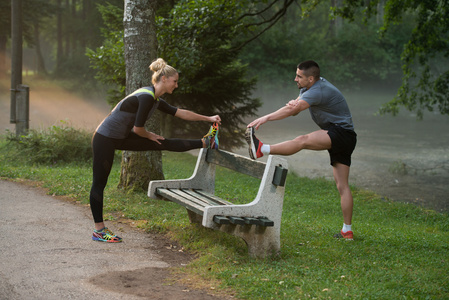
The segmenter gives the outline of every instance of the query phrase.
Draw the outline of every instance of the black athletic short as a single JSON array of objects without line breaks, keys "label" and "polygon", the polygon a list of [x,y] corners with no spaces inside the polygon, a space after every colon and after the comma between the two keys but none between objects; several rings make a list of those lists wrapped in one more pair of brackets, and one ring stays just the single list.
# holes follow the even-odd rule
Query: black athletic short
[{"label": "black athletic short", "polygon": [[331,149],[328,150],[330,157],[330,164],[332,165],[336,162],[349,166],[351,165],[351,156],[355,148],[357,140],[357,135],[354,131],[345,129],[341,127],[336,125],[332,125],[328,130],[328,135],[330,136],[332,144]]}]

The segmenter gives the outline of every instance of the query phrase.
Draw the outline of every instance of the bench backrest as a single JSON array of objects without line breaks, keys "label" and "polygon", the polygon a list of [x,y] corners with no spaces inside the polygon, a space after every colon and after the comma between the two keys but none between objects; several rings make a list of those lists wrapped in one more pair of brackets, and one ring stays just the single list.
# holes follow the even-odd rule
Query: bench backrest
[{"label": "bench backrest", "polygon": [[210,150],[212,151],[207,151],[206,160],[209,163],[219,165],[246,175],[248,175],[260,179],[262,179],[266,165],[265,162],[256,161],[246,157],[233,153],[221,150]]}]

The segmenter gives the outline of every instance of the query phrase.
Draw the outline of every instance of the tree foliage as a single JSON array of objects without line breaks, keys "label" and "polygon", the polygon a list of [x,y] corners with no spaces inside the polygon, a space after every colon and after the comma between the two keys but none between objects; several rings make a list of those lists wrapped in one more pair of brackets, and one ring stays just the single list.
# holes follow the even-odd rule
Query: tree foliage
[{"label": "tree foliage", "polygon": [[[369,80],[383,86],[400,86],[396,97],[389,103],[382,107],[381,111],[396,114],[403,107],[416,112],[421,118],[424,111],[437,109],[444,114],[449,114],[448,93],[449,86],[448,61],[448,14],[449,0],[313,0],[201,1],[158,0],[159,5],[163,5],[158,14],[168,20],[175,21],[173,25],[167,21],[158,31],[177,30],[190,40],[175,39],[168,42],[176,48],[167,48],[168,54],[158,53],[166,58],[174,53],[183,53],[179,45],[188,46],[184,51],[187,55],[184,59],[173,56],[180,63],[176,65],[184,74],[181,79],[189,73],[204,74],[205,65],[199,65],[197,54],[206,53],[208,48],[212,54],[244,50],[239,56],[241,68],[249,62],[249,74],[258,77],[265,87],[283,88],[283,83],[291,81],[293,69],[300,60],[312,58],[318,60],[328,78],[341,86],[349,83],[353,87]],[[81,78],[86,83],[92,82],[87,68],[88,62],[84,55],[87,46],[99,55],[89,58],[102,66],[97,69],[99,79],[124,87],[122,44],[122,19],[114,16],[114,7],[123,8],[123,0],[110,0],[97,7],[92,1],[66,0],[23,0],[25,46],[31,47],[39,37],[44,41],[43,57],[56,77]],[[6,75],[6,57],[8,41],[10,34],[10,1],[0,1],[0,72]],[[113,9],[105,18],[99,18],[101,7]],[[112,93],[117,99],[123,96],[124,88],[116,88]],[[99,31],[102,27],[108,28],[101,39]],[[41,28],[38,38],[34,30],[36,25]],[[204,48],[191,48],[206,42]],[[188,23],[182,24],[176,21],[178,17]],[[204,11],[211,12],[211,16],[203,16]],[[56,57],[58,62],[56,68],[52,66]],[[340,21],[340,17],[354,22]],[[222,9],[221,16],[215,8]],[[171,15],[172,7],[177,14]],[[221,42],[214,47],[212,42]],[[181,89],[175,96],[181,96]],[[194,30],[188,35],[187,29]],[[165,40],[171,35],[167,32]]]},{"label": "tree foliage", "polygon": [[[36,47],[37,43],[35,35],[36,31],[40,24],[52,17],[56,12],[56,6],[52,3],[45,0],[22,0],[22,32],[24,43],[30,47]],[[4,0],[0,2],[0,76],[7,74],[6,65],[6,52],[7,41],[11,36],[11,26],[12,22],[11,17],[11,1]]]},{"label": "tree foliage", "polygon": [[[56,13],[56,8],[54,4],[46,0],[22,0],[22,32],[25,42],[33,46],[35,42],[33,36],[33,26],[35,22],[40,22],[44,19],[52,16]],[[11,34],[11,1],[3,0],[0,3],[0,36],[5,36],[9,38]]]},{"label": "tree foliage", "polygon": [[421,118],[424,111],[438,109],[441,114],[448,114],[448,77],[449,25],[448,0],[439,1],[435,0],[419,1],[398,0],[344,1],[317,0],[319,1],[297,1],[280,22],[244,50],[241,60],[249,62],[252,71],[264,82],[263,86],[269,89],[290,86],[295,66],[302,60],[314,59],[320,62],[324,76],[343,88],[363,88],[367,81],[383,88],[400,87],[395,98],[381,108],[380,112],[397,114],[402,106],[415,113]]},{"label": "tree foliage", "polygon": [[312,6],[310,2],[299,5],[292,6],[281,21],[243,50],[241,59],[249,63],[252,74],[257,74],[261,85],[258,89],[269,90],[281,90],[296,86],[293,81],[297,64],[303,60],[313,59],[319,62],[323,76],[344,89],[358,89],[373,84],[380,85],[384,88],[392,88],[400,85],[401,71],[400,57],[404,44],[410,39],[411,23],[410,17],[406,17],[404,24],[393,26],[380,40],[378,33],[381,27],[374,18],[365,24],[360,18],[350,23],[341,19],[335,22],[329,19],[329,1],[323,1]]},{"label": "tree foliage", "polygon": [[[24,42],[24,50],[34,48],[36,54],[32,57],[24,54],[24,66],[28,69],[44,73],[48,70],[52,77],[57,79],[68,78],[78,90],[87,85],[92,87],[94,82],[93,77],[94,72],[89,69],[89,61],[85,55],[86,47],[94,48],[101,45],[100,29],[104,24],[99,12],[94,3],[96,1],[80,0],[22,0],[22,22]],[[11,31],[11,0],[1,0],[0,5],[0,73],[7,73],[6,55]],[[108,3],[123,6],[123,0],[107,0]],[[78,83],[82,81],[82,86]]]},{"label": "tree foliage", "polygon": [[[208,115],[220,114],[224,125],[220,133],[222,144],[230,148],[239,145],[241,141],[235,137],[240,136],[244,127],[244,117],[254,115],[259,104],[258,100],[251,97],[251,92],[255,84],[255,80],[246,78],[246,66],[238,60],[238,51],[233,49],[233,40],[241,34],[244,29],[244,23],[239,19],[245,8],[245,1],[216,0],[212,1],[200,1],[179,1],[167,17],[158,17],[158,29],[159,53],[172,65],[181,72],[178,90],[174,94],[169,96],[169,102],[181,107],[189,108],[199,113]],[[203,133],[208,129],[201,123],[187,123],[174,119],[172,125],[176,128],[173,133],[196,136]]]},{"label": "tree foliage", "polygon": [[86,54],[89,58],[91,67],[96,70],[95,78],[101,82],[109,86],[107,102],[113,107],[121,99],[125,96],[126,82],[126,73],[124,53],[123,28],[123,8],[108,3],[104,5],[97,3],[97,8],[100,13],[105,25],[101,30],[103,39],[103,44],[94,50],[87,47]]},{"label": "tree foliage", "polygon": [[[247,66],[239,61],[238,55],[242,44],[246,42],[250,33],[257,34],[253,24],[247,21],[252,19],[245,14],[252,5],[252,1],[233,1],[215,0],[213,1],[179,1],[171,9],[166,2],[159,12],[158,25],[158,55],[180,71],[179,87],[173,95],[166,95],[166,99],[174,105],[192,110],[205,115],[220,114],[224,125],[220,133],[222,144],[230,148],[241,144],[241,132],[244,128],[244,117],[254,115],[260,105],[259,101],[251,96],[256,80],[247,76]],[[92,66],[97,69],[97,78],[117,87],[110,92],[114,97],[113,105],[123,97],[125,77],[124,68],[122,36],[123,32],[118,22],[112,21],[113,26],[107,28],[103,35],[105,39],[103,45],[95,50],[87,50]],[[167,137],[171,136],[196,137],[203,134],[208,129],[207,125],[200,122],[187,124],[181,120],[167,118],[163,125],[163,134]],[[98,5],[104,20],[108,18],[118,20],[121,8],[112,8],[106,5]]]},{"label": "tree foliage", "polygon": [[[393,25],[403,22],[405,15],[410,14],[414,15],[415,25],[412,31],[411,36],[405,46],[401,56],[403,77],[401,86],[395,98],[380,109],[381,113],[391,113],[395,115],[399,112],[400,107],[404,107],[410,111],[415,111],[420,119],[426,110],[433,111],[436,107],[441,114],[449,115],[449,21],[449,0],[386,0],[384,8],[383,26],[380,34],[385,35]],[[373,15],[384,1],[373,0],[366,6],[364,1],[345,1],[343,7],[335,9],[335,13],[351,20],[355,19],[355,14],[361,11],[366,19]]]}]

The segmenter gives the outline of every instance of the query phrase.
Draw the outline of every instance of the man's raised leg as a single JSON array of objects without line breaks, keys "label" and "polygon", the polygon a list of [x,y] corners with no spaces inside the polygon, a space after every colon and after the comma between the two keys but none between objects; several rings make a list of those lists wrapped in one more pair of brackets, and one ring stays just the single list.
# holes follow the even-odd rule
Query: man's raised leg
[{"label": "man's raised leg", "polygon": [[329,136],[326,130],[319,130],[308,134],[299,136],[292,140],[286,141],[278,144],[270,145],[270,154],[279,155],[291,155],[300,151],[304,149],[311,150],[326,150],[330,149],[332,144]]}]

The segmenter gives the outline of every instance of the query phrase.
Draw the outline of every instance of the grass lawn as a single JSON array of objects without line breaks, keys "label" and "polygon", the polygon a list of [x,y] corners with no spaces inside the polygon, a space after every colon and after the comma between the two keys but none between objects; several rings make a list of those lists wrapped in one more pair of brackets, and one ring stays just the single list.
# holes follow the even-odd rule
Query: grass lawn
[{"label": "grass lawn", "polygon": [[[116,189],[120,173],[119,159],[116,159],[105,195],[105,216],[111,221],[119,216],[135,220],[135,224],[149,231],[164,233],[181,244],[187,250],[197,253],[198,257],[187,266],[176,271],[188,274],[189,281],[221,291],[230,292],[238,299],[324,299],[360,298],[373,299],[449,299],[449,216],[409,204],[390,202],[373,193],[352,187],[355,204],[353,223],[355,241],[336,240],[332,236],[341,229],[342,221],[338,192],[334,183],[321,179],[310,179],[288,174],[281,230],[281,253],[279,257],[260,259],[249,258],[244,242],[238,238],[189,223],[185,210],[174,203],[149,199],[144,192],[131,194]],[[91,178],[91,167],[89,163],[75,163],[48,165],[34,165],[11,158],[2,141],[0,148],[0,178],[25,179],[37,181],[52,194],[68,196],[87,205]],[[217,168],[216,194],[235,203],[249,202],[255,197],[260,181],[222,168]],[[197,159],[189,154],[163,152],[164,173],[167,179],[190,177]]]}]

